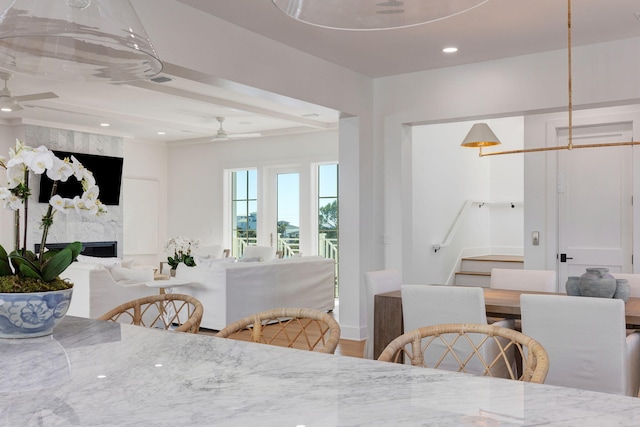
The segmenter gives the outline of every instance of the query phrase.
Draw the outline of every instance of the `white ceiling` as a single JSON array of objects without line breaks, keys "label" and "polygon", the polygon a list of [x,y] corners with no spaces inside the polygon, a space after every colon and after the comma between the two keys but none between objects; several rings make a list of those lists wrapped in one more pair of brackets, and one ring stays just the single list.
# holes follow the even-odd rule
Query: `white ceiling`
[{"label": "white ceiling", "polygon": [[[326,29],[300,23],[284,15],[268,0],[162,0],[182,3],[287,45],[373,78],[557,49],[565,49],[567,45],[567,2],[560,0],[492,0],[468,12],[439,21],[406,29],[360,32]],[[24,102],[24,111],[0,115],[0,122],[9,123],[23,122],[50,125],[66,123],[82,130],[160,141],[174,141],[213,137],[218,129],[217,116],[225,117],[224,128],[230,133],[260,132],[265,136],[286,133],[329,129],[337,126],[338,112],[204,75],[168,64],[160,75],[173,79],[165,84],[146,81],[118,85],[89,83],[55,82],[15,75],[9,82],[9,88],[14,96],[53,91],[59,98]],[[636,0],[573,0],[573,46],[640,36],[640,2]],[[455,54],[442,54],[441,48],[455,44],[460,50]],[[11,0],[0,0],[3,9]],[[104,122],[111,124],[107,129],[99,127]]]}]

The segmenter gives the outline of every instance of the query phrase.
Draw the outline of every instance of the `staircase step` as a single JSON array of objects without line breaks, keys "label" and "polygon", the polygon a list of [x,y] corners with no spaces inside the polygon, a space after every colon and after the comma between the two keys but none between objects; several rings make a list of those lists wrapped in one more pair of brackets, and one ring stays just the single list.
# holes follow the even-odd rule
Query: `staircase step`
[{"label": "staircase step", "polygon": [[461,263],[461,271],[469,271],[490,273],[492,268],[517,269],[524,269],[524,256],[502,255],[484,255],[486,256],[468,257],[462,258]]},{"label": "staircase step", "polygon": [[472,286],[489,287],[490,283],[490,278],[491,276],[489,272],[463,271],[455,273],[455,285]]}]

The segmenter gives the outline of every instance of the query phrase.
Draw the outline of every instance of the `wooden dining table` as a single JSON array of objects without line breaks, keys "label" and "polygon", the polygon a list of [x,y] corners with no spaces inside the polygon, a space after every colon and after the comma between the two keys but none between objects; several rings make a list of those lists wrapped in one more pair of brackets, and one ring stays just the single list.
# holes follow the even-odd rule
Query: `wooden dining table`
[{"label": "wooden dining table", "polygon": [[[389,343],[404,332],[403,327],[401,290],[375,295],[374,302],[374,359],[378,357]],[[520,309],[520,295],[525,294],[567,295],[561,294],[483,288],[487,316],[519,319],[521,314]],[[625,305],[626,324],[628,328],[640,328],[640,298],[630,297]]]}]

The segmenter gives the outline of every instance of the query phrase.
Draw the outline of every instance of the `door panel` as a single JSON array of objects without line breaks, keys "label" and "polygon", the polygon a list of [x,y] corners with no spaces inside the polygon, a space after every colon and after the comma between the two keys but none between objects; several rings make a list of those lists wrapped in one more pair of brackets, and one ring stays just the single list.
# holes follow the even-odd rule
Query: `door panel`
[{"label": "door panel", "polygon": [[[559,287],[563,291],[567,276],[581,276],[587,267],[607,267],[612,272],[631,271],[632,237],[632,191],[631,180],[632,146],[564,150],[558,152],[558,256]],[[631,141],[631,125],[626,123],[580,127],[574,130],[574,145]],[[558,145],[567,145],[566,131],[558,137]],[[561,262],[560,254],[566,254],[566,262]]]}]

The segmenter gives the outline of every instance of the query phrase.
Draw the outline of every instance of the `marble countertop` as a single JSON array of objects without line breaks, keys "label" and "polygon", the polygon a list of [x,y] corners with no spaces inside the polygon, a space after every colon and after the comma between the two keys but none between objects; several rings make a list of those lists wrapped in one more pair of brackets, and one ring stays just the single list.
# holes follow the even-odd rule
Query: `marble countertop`
[{"label": "marble countertop", "polygon": [[176,333],[67,316],[50,337],[24,340],[0,340],[0,425],[13,426],[281,426],[434,426],[520,426],[543,425],[566,426],[640,426],[640,399],[565,388],[482,377],[333,355],[329,355],[183,333]]}]

